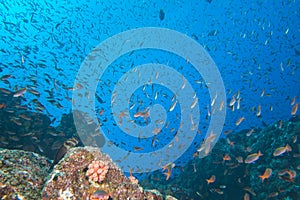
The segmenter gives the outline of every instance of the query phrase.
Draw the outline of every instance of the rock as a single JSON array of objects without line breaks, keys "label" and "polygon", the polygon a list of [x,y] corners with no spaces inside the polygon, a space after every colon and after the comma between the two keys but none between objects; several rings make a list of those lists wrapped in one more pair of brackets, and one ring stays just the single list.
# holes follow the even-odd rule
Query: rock
[{"label": "rock", "polygon": [[48,175],[47,171],[51,163],[44,157],[32,152],[28,152],[20,150],[10,150],[2,149],[0,152],[0,199],[4,199],[19,200],[21,199],[32,200],[40,199],[40,192],[45,181],[46,176]]},{"label": "rock", "polygon": [[[78,199],[75,197],[79,197],[82,199],[88,199],[96,193],[99,193],[99,190],[106,195],[109,195],[110,199],[125,199],[130,198],[131,200],[150,199],[157,200],[164,199],[160,196],[149,191],[144,190],[139,184],[131,182],[123,173],[119,167],[111,160],[109,156],[101,152],[99,148],[91,147],[77,147],[71,149],[59,163],[55,166],[53,171],[48,177],[48,179],[42,191],[42,200],[73,199]],[[109,167],[104,179],[100,182],[93,182],[86,174],[88,167],[93,161],[102,161]]]}]

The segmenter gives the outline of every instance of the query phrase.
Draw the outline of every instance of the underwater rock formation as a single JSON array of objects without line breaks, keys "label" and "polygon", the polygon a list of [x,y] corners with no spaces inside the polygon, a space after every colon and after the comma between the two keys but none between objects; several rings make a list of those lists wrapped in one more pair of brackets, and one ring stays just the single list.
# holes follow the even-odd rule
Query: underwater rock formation
[{"label": "underwater rock formation", "polygon": [[20,150],[14,150],[0,149],[0,199],[19,200],[33,200],[40,199],[40,193],[44,183],[48,174],[47,171],[51,163],[48,159],[37,154],[32,152],[28,152]]},{"label": "underwater rock formation", "polygon": [[[127,198],[139,200],[144,199],[163,199],[163,197],[145,190],[138,184],[131,181],[126,177],[118,166],[112,162],[110,158],[99,150],[99,148],[89,147],[79,147],[75,148],[72,148],[62,160],[55,166],[46,183],[42,191],[42,200],[59,199],[77,199],[79,196],[82,199],[92,199],[96,196],[101,196],[101,198],[109,197],[111,199],[127,199]],[[101,179],[101,181],[91,179],[88,171],[91,170],[91,164],[94,166],[98,161],[105,164],[106,173]]]},{"label": "underwater rock formation", "polygon": [[[140,200],[144,199],[151,200],[173,199],[169,196],[165,198],[156,190],[148,190],[144,189],[136,182],[132,181],[124,175],[120,168],[106,155],[101,152],[99,148],[89,147],[74,147],[65,156],[54,168],[52,172],[48,174],[48,169],[51,163],[45,158],[34,153],[17,150],[9,150],[1,149],[0,164],[1,168],[0,173],[0,199],[7,199],[18,200],[22,199],[65,200],[85,199],[89,200],[110,199],[123,199]],[[99,162],[105,164],[107,170],[101,182],[89,179],[87,172],[92,163],[96,164]]]}]

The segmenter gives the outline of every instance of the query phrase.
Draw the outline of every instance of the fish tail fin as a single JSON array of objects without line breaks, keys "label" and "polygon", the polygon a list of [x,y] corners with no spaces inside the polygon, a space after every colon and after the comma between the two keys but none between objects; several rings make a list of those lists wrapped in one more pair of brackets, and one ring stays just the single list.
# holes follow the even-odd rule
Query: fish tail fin
[{"label": "fish tail fin", "polygon": [[164,174],[166,175],[166,179],[167,181],[170,177],[170,172],[165,172]]},{"label": "fish tail fin", "polygon": [[286,148],[286,150],[289,151],[293,150],[292,149],[287,143]]},{"label": "fish tail fin", "polygon": [[263,184],[265,177],[264,175],[259,175],[259,178],[261,178]]}]

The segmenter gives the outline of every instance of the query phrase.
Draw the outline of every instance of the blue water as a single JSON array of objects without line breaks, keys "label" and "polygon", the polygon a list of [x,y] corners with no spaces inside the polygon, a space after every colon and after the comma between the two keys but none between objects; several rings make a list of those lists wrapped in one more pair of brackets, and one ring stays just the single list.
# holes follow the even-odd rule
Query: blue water
[{"label": "blue water", "polygon": [[[209,54],[219,69],[226,91],[227,105],[232,97],[240,93],[240,108],[233,111],[228,106],[223,132],[230,130],[236,131],[258,127],[291,117],[291,100],[295,95],[300,100],[300,5],[300,1],[244,1],[214,0],[210,3],[204,0],[177,1],[173,0],[163,1],[84,1],[31,1],[7,0],[0,3],[0,11],[1,34],[0,47],[1,75],[11,74],[13,77],[9,79],[9,84],[0,81],[0,87],[13,90],[25,87],[34,88],[40,92],[39,102],[46,107],[45,113],[53,120],[53,126],[58,126],[62,114],[72,112],[72,90],[67,89],[74,87],[74,80],[83,61],[93,48],[105,40],[118,33],[136,28],[151,27],[168,28],[185,34],[199,43]],[[186,59],[170,53],[158,50],[144,49],[121,56],[105,72],[97,88],[97,94],[103,102],[96,101],[95,106],[97,113],[104,109],[104,115],[97,115],[100,121],[108,118],[102,129],[109,139],[119,144],[122,148],[131,149],[135,146],[144,146],[144,153],[160,148],[174,137],[176,132],[170,130],[179,128],[180,105],[167,115],[170,125],[157,136],[157,145],[151,146],[152,138],[139,142],[139,138],[133,138],[120,130],[118,123],[114,121],[110,106],[113,90],[119,79],[130,69],[146,63],[161,63],[174,68],[188,80],[197,94],[200,112],[199,131],[206,133],[209,119],[208,111],[211,101],[205,83],[200,75]],[[156,104],[160,104],[168,111],[172,103],[173,93],[165,86],[160,85],[146,86],[142,85],[129,100],[129,106],[141,104],[130,111],[129,115],[133,118],[134,114]],[[194,143],[178,162],[187,162],[199,145],[205,134],[195,137]],[[37,97],[26,91],[23,102],[34,111],[36,105],[31,101]],[[151,118],[140,118],[134,121],[142,127],[151,122]],[[246,118],[239,126],[234,125],[241,116]],[[261,117],[256,117],[256,109],[261,104]],[[46,100],[53,99],[60,104],[62,108]],[[164,19],[160,19],[161,8],[165,14]],[[155,91],[161,95],[154,101]],[[115,132],[112,137],[109,132]]]}]

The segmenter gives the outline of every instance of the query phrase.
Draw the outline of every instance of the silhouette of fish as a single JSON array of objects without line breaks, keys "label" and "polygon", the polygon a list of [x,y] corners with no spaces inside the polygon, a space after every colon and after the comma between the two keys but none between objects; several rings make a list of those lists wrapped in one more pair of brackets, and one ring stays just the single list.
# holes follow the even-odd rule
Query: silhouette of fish
[{"label": "silhouette of fish", "polygon": [[49,169],[50,170],[52,170],[55,165],[61,160],[68,151],[70,149],[78,145],[79,141],[75,138],[71,138],[67,140],[66,140],[62,146],[61,146],[56,155]]},{"label": "silhouette of fish", "polygon": [[160,8],[159,17],[161,21],[164,20],[165,14],[162,8],[161,10]]}]

